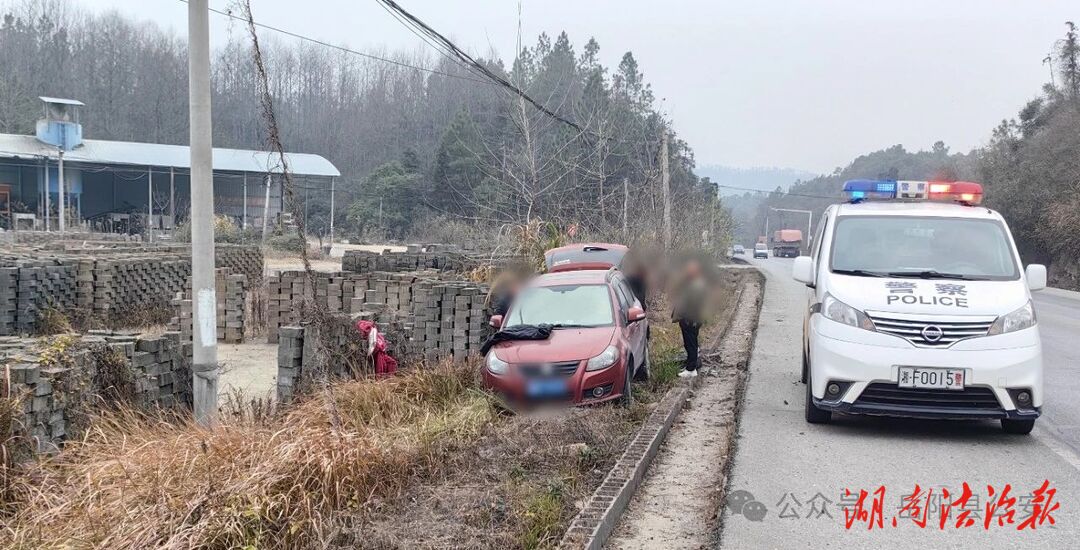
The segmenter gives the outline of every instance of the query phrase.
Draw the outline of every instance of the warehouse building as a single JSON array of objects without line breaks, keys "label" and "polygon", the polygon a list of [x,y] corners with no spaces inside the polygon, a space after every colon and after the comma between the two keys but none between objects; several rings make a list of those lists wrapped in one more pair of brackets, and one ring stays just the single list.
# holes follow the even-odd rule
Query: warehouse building
[{"label": "warehouse building", "polygon": [[[189,192],[190,155],[188,146],[84,139],[77,114],[83,103],[72,100],[42,97],[43,118],[37,122],[36,135],[0,134],[0,227],[11,229],[57,230],[60,222],[60,211],[62,207],[66,226],[109,232],[143,233],[147,224],[157,230],[169,230],[186,217]],[[279,155],[264,151],[213,148],[214,211],[232,217],[238,224],[261,228],[265,219],[272,225],[285,208]],[[327,159],[315,154],[286,153],[286,160],[297,187],[332,190],[340,172]],[[61,195],[59,183],[61,171],[66,191]]]}]

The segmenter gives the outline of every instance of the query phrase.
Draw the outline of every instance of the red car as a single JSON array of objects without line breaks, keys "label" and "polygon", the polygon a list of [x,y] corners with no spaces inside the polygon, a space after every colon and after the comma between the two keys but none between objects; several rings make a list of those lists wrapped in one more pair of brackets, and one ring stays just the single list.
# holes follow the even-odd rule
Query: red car
[{"label": "red car", "polygon": [[648,343],[648,323],[644,310],[627,284],[624,275],[616,269],[585,269],[550,273],[536,277],[520,290],[506,315],[492,317],[491,324],[500,329],[524,325],[550,324],[553,328],[548,339],[506,341],[495,344],[486,356],[483,377],[485,386],[513,402],[559,401],[580,404],[619,400],[626,404],[632,403],[631,384],[633,379],[646,380],[649,374]]}]

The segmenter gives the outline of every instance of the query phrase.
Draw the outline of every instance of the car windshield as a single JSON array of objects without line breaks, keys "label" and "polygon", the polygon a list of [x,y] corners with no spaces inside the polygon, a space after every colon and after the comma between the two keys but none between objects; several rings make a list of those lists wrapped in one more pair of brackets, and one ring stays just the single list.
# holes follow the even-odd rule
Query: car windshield
[{"label": "car windshield", "polygon": [[755,250],[765,250],[767,249],[767,245],[763,243],[759,243],[755,245]]},{"label": "car windshield", "polygon": [[524,325],[551,324],[557,327],[588,327],[611,326],[614,321],[609,291],[606,285],[560,285],[556,286],[534,287],[525,290],[519,295],[510,312],[505,327]]},{"label": "car windshield", "polygon": [[1003,225],[997,221],[963,218],[892,216],[849,216],[838,218],[833,239],[831,268],[834,273],[864,276],[926,278],[948,278],[968,280],[1013,280],[1019,277],[1011,245]]}]

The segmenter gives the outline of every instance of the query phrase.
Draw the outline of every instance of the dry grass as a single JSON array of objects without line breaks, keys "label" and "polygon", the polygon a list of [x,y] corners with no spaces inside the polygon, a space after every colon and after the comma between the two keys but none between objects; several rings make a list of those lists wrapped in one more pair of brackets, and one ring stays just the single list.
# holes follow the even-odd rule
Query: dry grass
[{"label": "dry grass", "polygon": [[0,545],[6,548],[106,547],[111,548],[170,548],[297,547],[322,546],[334,536],[332,516],[338,511],[362,509],[371,499],[395,496],[415,475],[432,475],[442,467],[441,455],[477,438],[496,413],[488,396],[476,389],[475,366],[442,366],[385,380],[340,383],[333,388],[332,404],[343,419],[340,430],[332,429],[331,408],[323,397],[299,404],[282,417],[228,421],[209,431],[179,419],[155,419],[125,410],[98,417],[82,441],[71,442],[60,455],[29,466],[13,485],[17,509],[0,534]]}]

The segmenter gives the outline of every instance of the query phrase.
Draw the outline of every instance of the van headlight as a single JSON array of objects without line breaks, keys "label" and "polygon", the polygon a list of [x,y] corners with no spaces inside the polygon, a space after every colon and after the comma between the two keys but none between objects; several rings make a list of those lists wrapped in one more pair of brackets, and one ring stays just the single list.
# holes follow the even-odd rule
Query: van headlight
[{"label": "van headlight", "polygon": [[496,356],[494,351],[493,351],[487,355],[487,368],[491,373],[500,375],[508,373],[509,365],[507,362],[501,360]]},{"label": "van headlight", "polygon": [[616,363],[619,357],[618,349],[614,346],[608,346],[603,352],[587,361],[586,371],[592,371],[601,370],[610,367]]},{"label": "van headlight", "polygon": [[844,303],[827,293],[823,297],[821,305],[821,311],[822,315],[831,320],[847,325],[872,331],[876,331],[876,327],[866,314]]},{"label": "van headlight", "polygon": [[1003,334],[1030,328],[1036,325],[1037,321],[1034,309],[1030,299],[1024,306],[1012,312],[997,318],[990,328],[987,334],[992,335]]}]

